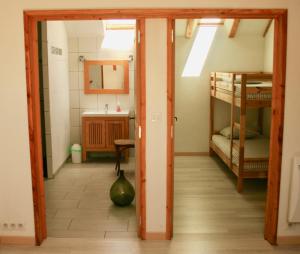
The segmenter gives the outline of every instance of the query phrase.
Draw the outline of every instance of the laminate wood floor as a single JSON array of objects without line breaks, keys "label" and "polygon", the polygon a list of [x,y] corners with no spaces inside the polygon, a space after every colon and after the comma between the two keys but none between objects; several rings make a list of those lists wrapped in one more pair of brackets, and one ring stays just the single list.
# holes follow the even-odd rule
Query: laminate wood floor
[{"label": "laminate wood floor", "polygon": [[[115,165],[112,159],[104,162],[78,164],[66,163],[60,170],[54,179],[45,180],[46,203],[47,225],[48,237],[61,237],[65,238],[72,237],[96,238],[100,239],[118,237],[136,237],[136,226],[135,205],[124,207],[116,207],[112,202],[109,195],[110,187],[117,178],[114,168]],[[121,163],[122,169],[125,169],[125,175],[130,182],[134,185],[134,176],[135,168],[134,159],[130,159],[128,163]]]},{"label": "laminate wood floor", "polygon": [[[230,254],[293,254],[300,253],[300,246],[272,246],[263,239],[263,223],[266,185],[266,181],[246,181],[244,193],[240,194],[235,191],[236,179],[218,159],[207,157],[176,157],[175,164],[174,236],[171,241],[141,241],[134,235],[130,235],[121,228],[120,231],[106,231],[105,237],[89,237],[88,230],[77,238],[66,238],[50,237],[39,247],[24,247],[0,246],[0,254],[32,253],[37,254],[94,254],[98,253],[105,254],[116,254],[120,253],[133,254]],[[85,181],[77,176],[64,176],[69,179],[73,179],[67,187],[60,187],[65,194],[58,193],[47,195],[47,200],[55,200],[59,197],[69,198],[70,202],[66,206],[74,207],[73,199],[77,200],[76,206],[78,210],[85,209],[89,210],[91,220],[95,215],[93,211],[100,210],[97,203],[87,201],[78,203],[78,194],[74,192],[73,186],[83,186],[81,191],[87,190],[94,199],[101,195],[106,196],[104,188],[99,188],[99,179],[106,179],[106,186],[113,178],[111,166],[103,164],[103,168],[107,168],[107,174],[95,176],[95,172],[99,169],[99,165],[90,165],[84,168],[80,166],[72,174],[76,174],[82,171],[88,172],[86,177],[91,183],[87,185]],[[62,203],[58,202],[54,207],[57,211],[48,211],[49,218],[64,217],[67,209],[77,218],[81,218],[82,214],[75,212],[71,208],[61,207]],[[124,215],[115,210],[104,209],[103,213],[107,215],[105,218],[121,221]],[[74,165],[66,165],[66,169],[60,172],[62,179],[64,173],[69,174]],[[79,219],[77,224],[73,224],[72,230],[82,229],[82,224]],[[103,197],[103,205],[110,203]],[[133,212],[127,212],[131,215],[127,219],[134,217]],[[47,188],[51,187],[47,183]],[[102,194],[98,193],[100,189]]]},{"label": "laminate wood floor", "polygon": [[175,182],[174,190],[175,194],[174,201],[174,234],[195,234],[248,235],[263,235],[264,215],[267,180],[247,180],[242,195],[236,191],[236,178],[218,158],[213,158],[206,156],[202,157],[176,157],[175,162],[175,172],[174,176]]}]

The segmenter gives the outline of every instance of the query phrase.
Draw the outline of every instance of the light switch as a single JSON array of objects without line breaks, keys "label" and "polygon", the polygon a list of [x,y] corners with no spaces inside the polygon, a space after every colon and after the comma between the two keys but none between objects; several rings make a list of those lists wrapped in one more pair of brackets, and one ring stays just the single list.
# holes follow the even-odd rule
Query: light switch
[{"label": "light switch", "polygon": [[151,116],[151,121],[153,122],[157,122],[161,120],[161,113],[152,113]]}]

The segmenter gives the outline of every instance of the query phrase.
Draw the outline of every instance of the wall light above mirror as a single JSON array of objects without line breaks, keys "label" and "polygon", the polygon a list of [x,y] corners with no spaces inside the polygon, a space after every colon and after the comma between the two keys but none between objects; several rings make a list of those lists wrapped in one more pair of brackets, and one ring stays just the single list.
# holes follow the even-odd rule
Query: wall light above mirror
[{"label": "wall light above mirror", "polygon": [[84,90],[85,94],[129,94],[129,67],[128,60],[84,60]]}]

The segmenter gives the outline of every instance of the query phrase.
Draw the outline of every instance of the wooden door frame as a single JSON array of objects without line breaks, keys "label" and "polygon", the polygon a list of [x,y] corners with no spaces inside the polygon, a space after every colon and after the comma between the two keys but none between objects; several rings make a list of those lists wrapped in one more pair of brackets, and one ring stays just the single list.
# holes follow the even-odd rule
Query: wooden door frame
[{"label": "wooden door frame", "polygon": [[[139,95],[136,102],[136,108],[140,113],[137,120],[137,126],[135,126],[136,130],[135,134],[136,136],[141,135],[141,139],[139,139],[139,143],[137,144],[139,152],[141,156],[137,158],[136,163],[141,170],[136,171],[136,181],[137,185],[136,186],[139,190],[135,198],[139,200],[139,205],[136,210],[137,214],[138,235],[142,239],[146,239],[146,90],[145,51],[145,19],[137,19],[137,25],[139,28],[139,32],[137,31],[137,37],[140,41],[136,43],[136,82],[141,85],[136,86],[135,93]],[[138,130],[139,126],[141,127],[141,131],[143,134]]]},{"label": "wooden door frame", "polygon": [[174,128],[175,106],[175,19],[169,18],[167,22],[167,73],[168,71],[167,78],[167,136],[167,200],[166,223],[166,239],[172,239],[173,235],[173,216],[174,188]]},{"label": "wooden door frame", "polygon": [[[87,19],[91,20],[121,18],[143,19],[148,18],[165,18],[170,20],[182,18],[186,19],[203,17],[238,18],[250,18],[275,19],[274,71],[273,99],[272,104],[273,113],[271,134],[270,169],[269,174],[265,229],[265,237],[271,244],[276,244],[277,238],[277,230],[281,163],[284,110],[285,81],[286,69],[287,25],[287,9],[193,9],[189,8],[175,9],[166,9],[121,9],[69,10],[30,10],[24,11],[24,26],[25,48],[27,95],[29,135],[32,181],[36,243],[40,244],[46,238],[45,215],[45,198],[42,171],[42,157],[39,96],[38,88],[39,82],[37,55],[37,32],[36,25],[38,21],[65,20],[80,20]],[[173,163],[172,158],[173,148],[169,145],[174,143],[170,141],[172,129],[174,105],[173,79],[169,77],[174,72],[174,68],[168,67],[168,119],[167,162],[167,209],[166,228],[168,239],[172,238],[173,220]],[[142,148],[140,185],[141,232],[140,236],[143,240],[146,235],[145,171],[145,132],[146,122],[145,101],[145,49],[143,45],[143,67],[140,74],[141,95],[144,96],[140,101],[142,118],[140,123],[143,133],[140,143]],[[173,60],[172,55],[172,50],[168,50],[168,66]],[[144,30],[140,36],[144,43]],[[170,40],[168,40],[168,48],[170,45]]]},{"label": "wooden door frame", "polygon": [[139,20],[140,28],[140,49],[138,57],[141,64],[142,68],[139,68],[140,73],[136,73],[139,87],[138,103],[140,108],[140,120],[139,124],[142,131],[142,136],[138,139],[140,150],[139,165],[136,166],[139,168],[139,179],[136,180],[139,182],[139,217],[138,234],[141,239],[145,239],[146,221],[145,178],[145,173],[146,121],[146,107],[145,66],[145,44],[144,18],[135,12],[118,10],[81,10],[71,11],[67,10],[55,11],[41,11],[24,11],[24,26],[25,48],[26,74],[28,119],[31,169],[34,213],[35,235],[36,245],[40,245],[47,236],[45,204],[45,195],[43,177],[42,148],[41,133],[40,105],[39,82],[38,43],[37,22],[42,21],[67,20],[85,20],[114,19],[126,18]]},{"label": "wooden door frame", "polygon": [[[282,150],[284,115],[285,89],[286,69],[287,33],[287,9],[269,9],[265,10],[259,9],[203,9],[201,10],[194,10],[186,16],[182,15],[178,18],[207,18],[211,17],[226,18],[274,19],[275,23],[274,36],[273,80],[272,97],[272,118],[270,142],[270,156],[269,161],[268,184],[265,218],[265,227],[264,236],[267,241],[273,245],[277,244],[277,233],[279,205],[280,183],[281,172]],[[168,73],[167,96],[167,118],[168,116],[167,137],[167,205],[166,232],[171,240],[173,229],[173,223],[174,169],[173,164],[174,157],[173,138],[173,131],[175,96],[174,75],[175,77],[174,66],[174,43],[168,39]],[[168,35],[172,34],[173,25],[174,19],[169,19],[168,24]]]}]

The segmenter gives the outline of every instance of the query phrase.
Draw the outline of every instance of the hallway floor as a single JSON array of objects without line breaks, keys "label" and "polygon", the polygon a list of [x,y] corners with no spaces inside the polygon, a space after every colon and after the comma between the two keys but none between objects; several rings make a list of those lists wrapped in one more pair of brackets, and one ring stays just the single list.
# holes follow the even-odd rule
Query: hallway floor
[{"label": "hallway floor", "polygon": [[[118,209],[108,208],[103,211],[99,208],[99,200],[109,206],[105,187],[110,185],[115,176],[110,165],[104,163],[100,174],[98,165],[88,164],[84,168],[81,166],[75,167],[69,164],[60,172],[56,180],[52,185],[67,185],[68,188],[62,186],[59,192],[64,194],[50,194],[51,184],[47,183],[47,200],[60,200],[54,195],[61,196],[65,199],[74,197],[77,208],[59,208],[60,202],[57,202],[56,213],[48,211],[49,222],[59,216],[63,216],[63,210],[70,209],[84,210],[92,208],[91,211],[100,210],[104,213],[105,222],[111,220],[111,228],[103,228],[103,233],[100,229],[95,235],[100,237],[89,237],[95,226],[89,223],[89,228],[83,227],[81,211],[73,221],[78,221],[72,228],[72,221],[69,226],[69,238],[58,238],[65,236],[67,229],[58,229],[48,229],[52,235],[39,247],[0,247],[0,254],[17,254],[21,253],[48,254],[94,254],[98,253],[107,254],[116,254],[120,253],[133,254],[233,254],[293,254],[300,253],[300,246],[272,246],[263,239],[264,209],[266,186],[266,181],[260,180],[246,181],[244,193],[240,194],[235,190],[236,179],[218,159],[207,157],[175,157],[175,187],[174,236],[172,241],[140,241],[131,230],[135,230],[134,224],[134,213],[133,209],[123,213]],[[83,197],[78,200],[79,195],[72,189],[82,185]],[[93,188],[101,191],[102,198],[94,196],[97,192],[92,192]],[[96,215],[92,214],[86,219],[94,221]],[[93,195],[88,197],[83,194],[84,190]],[[75,232],[79,227],[81,231],[80,236]],[[85,180],[79,178],[79,174],[85,175]],[[106,182],[102,183],[103,176],[105,176]],[[126,229],[124,220],[128,222]],[[63,179],[68,179],[69,185]],[[70,238],[76,236],[81,238]],[[64,184],[60,184],[63,180]]]},{"label": "hallway floor", "polygon": [[[112,204],[109,195],[110,187],[117,178],[114,168],[114,162],[88,163],[78,164],[66,163],[60,170],[54,179],[45,180],[46,200],[47,228],[49,237],[82,237],[93,238],[136,237],[136,227],[135,206],[123,207],[118,207]],[[126,177],[134,184],[134,158],[127,163],[122,163],[121,166],[125,171]]]}]

